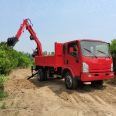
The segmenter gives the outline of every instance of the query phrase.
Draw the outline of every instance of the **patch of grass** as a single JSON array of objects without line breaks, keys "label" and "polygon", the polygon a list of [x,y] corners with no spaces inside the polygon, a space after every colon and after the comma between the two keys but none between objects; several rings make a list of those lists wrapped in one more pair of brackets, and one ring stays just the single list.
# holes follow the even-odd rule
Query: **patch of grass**
[{"label": "patch of grass", "polygon": [[6,103],[4,101],[0,107],[2,109],[6,109]]},{"label": "patch of grass", "polygon": [[7,79],[8,78],[3,75],[0,75],[0,88],[4,86],[4,83]]},{"label": "patch of grass", "polygon": [[107,79],[106,83],[114,85],[116,85],[116,77],[112,78],[114,79],[108,80]]},{"label": "patch of grass", "polygon": [[0,75],[0,100],[1,100],[6,97],[8,96],[7,92],[4,91],[4,84],[5,82],[8,78],[3,75]]},{"label": "patch of grass", "polygon": [[2,98],[4,98],[8,96],[7,92],[3,91],[5,90],[0,90],[0,101],[4,99]]}]

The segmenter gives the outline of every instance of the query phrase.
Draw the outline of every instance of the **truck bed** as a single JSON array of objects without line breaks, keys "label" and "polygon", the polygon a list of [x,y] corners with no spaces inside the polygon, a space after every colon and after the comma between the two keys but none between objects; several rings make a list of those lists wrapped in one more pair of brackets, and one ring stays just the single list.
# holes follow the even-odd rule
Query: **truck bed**
[{"label": "truck bed", "polygon": [[35,58],[35,62],[36,66],[45,66],[57,68],[57,67],[61,67],[63,64],[63,44],[61,43],[55,43],[55,52],[54,56],[36,56]]},{"label": "truck bed", "polygon": [[35,62],[37,66],[42,66],[55,67],[61,67],[63,64],[63,60],[62,56],[58,56],[54,55],[55,56],[38,56],[35,58]]}]

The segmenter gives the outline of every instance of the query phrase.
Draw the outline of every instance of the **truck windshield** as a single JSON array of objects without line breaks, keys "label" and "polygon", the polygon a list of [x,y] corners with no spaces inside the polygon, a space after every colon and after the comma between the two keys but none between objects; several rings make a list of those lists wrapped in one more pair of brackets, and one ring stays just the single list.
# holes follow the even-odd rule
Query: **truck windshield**
[{"label": "truck windshield", "polygon": [[83,40],[82,42],[81,40],[81,46],[82,54],[85,56],[100,57],[110,57],[109,46],[109,44],[104,42],[94,41],[87,41]]}]

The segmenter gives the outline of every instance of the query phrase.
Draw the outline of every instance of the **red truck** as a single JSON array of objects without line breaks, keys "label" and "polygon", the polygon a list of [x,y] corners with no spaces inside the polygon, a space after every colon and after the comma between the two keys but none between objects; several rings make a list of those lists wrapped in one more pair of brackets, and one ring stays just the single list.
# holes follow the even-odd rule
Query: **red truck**
[{"label": "red truck", "polygon": [[[103,84],[103,80],[110,79],[112,79],[114,76],[113,67],[112,58],[110,54],[109,48],[109,44],[105,42],[97,40],[84,39],[82,40],[76,40],[64,43],[55,43],[55,52],[53,56],[43,56],[42,51],[42,47],[40,42],[34,30],[33,29],[29,19],[25,19],[21,25],[18,31],[15,36],[15,37],[8,38],[7,43],[8,46],[14,46],[19,39],[21,35],[25,28],[29,31],[30,35],[30,39],[35,41],[37,45],[37,47],[34,52],[33,54],[35,61],[35,68],[32,68],[32,76],[31,75],[28,79],[34,76],[37,75],[39,81],[44,81],[48,79],[48,78],[52,78],[56,77],[53,75],[57,75],[57,76],[65,79],[65,82],[66,88],[71,89],[75,89],[83,84],[83,82],[92,82],[90,83],[94,86],[102,86]],[[33,69],[35,72],[37,73],[33,73]]]}]

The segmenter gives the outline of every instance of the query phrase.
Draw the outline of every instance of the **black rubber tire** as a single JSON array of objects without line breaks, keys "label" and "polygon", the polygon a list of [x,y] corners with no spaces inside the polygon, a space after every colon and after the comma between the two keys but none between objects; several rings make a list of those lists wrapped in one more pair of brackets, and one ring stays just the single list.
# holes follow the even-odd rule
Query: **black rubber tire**
[{"label": "black rubber tire", "polygon": [[71,73],[67,72],[65,75],[65,85],[67,89],[77,89],[78,84],[77,79],[72,77]]},{"label": "black rubber tire", "polygon": [[44,81],[48,80],[49,76],[48,75],[48,70],[44,69],[43,71],[44,75]]},{"label": "black rubber tire", "polygon": [[45,74],[43,69],[39,69],[38,72],[37,77],[38,81],[45,81]]},{"label": "black rubber tire", "polygon": [[103,80],[99,80],[95,81],[92,81],[91,83],[92,87],[97,88],[102,88],[103,86]]}]

